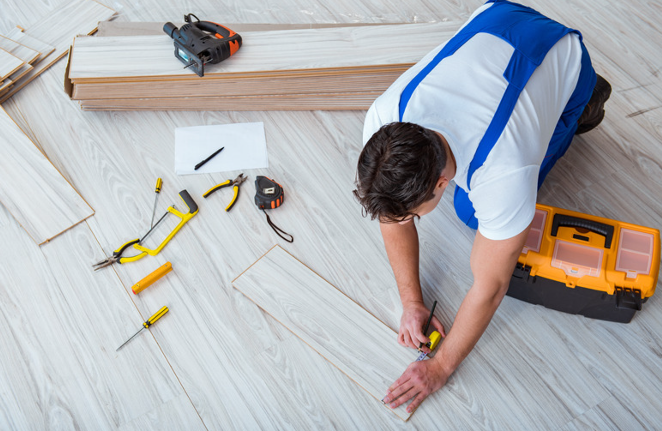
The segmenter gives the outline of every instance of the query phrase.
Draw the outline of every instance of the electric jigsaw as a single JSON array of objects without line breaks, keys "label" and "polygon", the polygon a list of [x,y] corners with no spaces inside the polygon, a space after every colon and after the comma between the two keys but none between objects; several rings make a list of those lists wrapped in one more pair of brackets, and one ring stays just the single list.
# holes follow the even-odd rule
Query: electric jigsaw
[{"label": "electric jigsaw", "polygon": [[174,40],[175,56],[186,65],[185,68],[191,67],[200,77],[204,76],[204,64],[217,64],[233,55],[243,45],[241,36],[228,28],[219,24],[207,21],[201,21],[193,14],[184,15],[185,24],[179,29],[173,23],[167,22],[162,29]]}]

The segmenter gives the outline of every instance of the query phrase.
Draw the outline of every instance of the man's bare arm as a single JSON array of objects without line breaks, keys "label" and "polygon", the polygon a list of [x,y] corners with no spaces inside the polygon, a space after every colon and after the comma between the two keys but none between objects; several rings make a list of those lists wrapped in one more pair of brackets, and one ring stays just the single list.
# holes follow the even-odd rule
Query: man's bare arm
[{"label": "man's bare arm", "polygon": [[394,402],[390,405],[395,408],[410,399],[415,398],[406,410],[413,411],[431,393],[441,388],[450,376],[473,348],[487,327],[506,292],[518,257],[521,252],[529,231],[529,227],[520,234],[510,239],[499,241],[489,240],[477,232],[471,255],[471,266],[474,277],[474,283],[461,304],[452,327],[433,359],[411,364],[404,373],[389,389],[385,402]]},{"label": "man's bare arm", "polygon": [[[414,222],[412,220],[402,223],[380,223],[381,230],[390,264],[393,270],[403,307],[403,312],[398,339],[399,343],[408,347],[417,348],[421,342],[426,343],[430,340],[423,334],[422,330],[429,315],[429,311],[424,304],[421,290],[419,274],[419,247],[418,234]],[[445,336],[445,333],[440,321],[435,317],[432,322],[432,326]]]}]

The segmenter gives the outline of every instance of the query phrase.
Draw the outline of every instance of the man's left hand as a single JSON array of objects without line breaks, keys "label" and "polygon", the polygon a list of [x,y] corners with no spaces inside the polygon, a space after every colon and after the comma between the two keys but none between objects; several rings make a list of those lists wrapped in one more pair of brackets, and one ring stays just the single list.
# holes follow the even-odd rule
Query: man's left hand
[{"label": "man's left hand", "polygon": [[450,375],[436,361],[431,359],[411,363],[401,377],[394,382],[388,390],[386,396],[383,401],[392,408],[396,408],[407,401],[413,398],[413,400],[407,408],[407,412],[411,413],[422,403],[425,398],[445,385]]}]

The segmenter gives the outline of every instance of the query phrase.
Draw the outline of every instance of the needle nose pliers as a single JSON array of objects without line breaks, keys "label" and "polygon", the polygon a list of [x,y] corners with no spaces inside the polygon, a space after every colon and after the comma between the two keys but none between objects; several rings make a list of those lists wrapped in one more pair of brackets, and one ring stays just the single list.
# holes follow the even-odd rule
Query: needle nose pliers
[{"label": "needle nose pliers", "polygon": [[239,187],[242,183],[248,179],[243,173],[242,173],[232,180],[229,179],[222,183],[216,185],[203,194],[203,198],[206,198],[213,193],[219,189],[232,186],[234,193],[233,197],[229,204],[224,211],[230,211],[237,199],[239,194]]},{"label": "needle nose pliers", "polygon": [[108,258],[101,261],[93,265],[95,271],[105,267],[113,264],[117,262],[122,263],[132,262],[138,260],[147,255],[147,253],[143,252],[135,256],[129,257],[122,257],[122,255],[126,249],[135,244],[139,244],[141,239],[135,239],[125,243],[121,247],[114,251],[112,255]]}]

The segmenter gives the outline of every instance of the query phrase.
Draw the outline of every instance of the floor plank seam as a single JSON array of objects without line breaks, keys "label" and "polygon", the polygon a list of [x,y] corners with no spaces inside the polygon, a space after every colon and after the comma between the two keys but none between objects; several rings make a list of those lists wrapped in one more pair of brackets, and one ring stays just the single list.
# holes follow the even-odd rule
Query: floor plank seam
[{"label": "floor plank seam", "polygon": [[[157,339],[155,335],[150,331],[148,331],[154,340],[159,349],[164,359],[167,363],[178,382],[184,393],[187,397],[192,406],[206,430],[209,430],[196,406],[177,373]],[[147,320],[142,315],[138,306],[130,295],[126,285],[125,285],[115,267],[112,268],[119,283],[122,286],[125,293],[129,298],[132,303],[143,320]],[[105,252],[97,236],[92,228],[85,219],[85,222],[93,237],[104,254],[105,257]]]},{"label": "floor plank seam", "polygon": [[[27,119],[21,110],[20,107],[14,104],[14,108],[18,114],[23,119],[23,123],[30,131],[33,137],[36,142],[32,142],[43,155],[55,168],[69,184],[78,194],[82,199],[92,210],[92,214],[81,221],[81,222],[94,215],[95,211],[92,206],[71,182],[67,177],[62,174],[52,161],[51,159],[45,152],[42,145]],[[32,140],[25,131],[21,129],[22,132]],[[70,227],[74,227],[74,225]],[[51,237],[48,241],[50,241]]]}]

